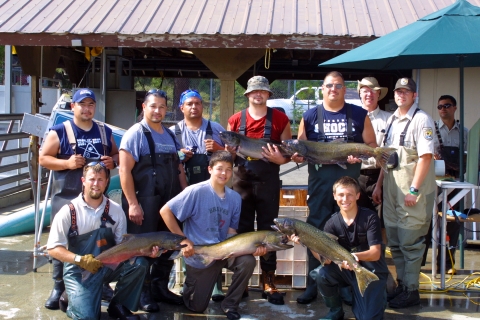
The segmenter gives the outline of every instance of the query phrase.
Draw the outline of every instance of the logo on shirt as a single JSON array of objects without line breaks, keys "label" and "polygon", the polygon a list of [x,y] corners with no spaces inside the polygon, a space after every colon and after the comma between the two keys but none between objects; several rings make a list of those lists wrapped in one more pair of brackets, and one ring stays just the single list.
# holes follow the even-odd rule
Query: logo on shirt
[{"label": "logo on shirt", "polygon": [[428,128],[423,128],[423,135],[426,140],[432,140],[433,138],[433,131],[431,127],[426,127]]}]

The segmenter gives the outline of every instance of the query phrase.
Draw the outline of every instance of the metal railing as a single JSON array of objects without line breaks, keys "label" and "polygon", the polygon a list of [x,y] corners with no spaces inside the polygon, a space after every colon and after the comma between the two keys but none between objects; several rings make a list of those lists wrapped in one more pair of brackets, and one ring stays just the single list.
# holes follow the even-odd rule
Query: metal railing
[{"label": "metal railing", "polygon": [[[24,116],[23,114],[0,114],[0,198],[25,190],[32,189],[32,183],[30,177],[28,165],[29,148],[28,146],[30,142],[24,140],[30,138],[27,133],[20,132],[21,122]],[[42,170],[42,183],[46,183],[48,179],[48,170]]]}]

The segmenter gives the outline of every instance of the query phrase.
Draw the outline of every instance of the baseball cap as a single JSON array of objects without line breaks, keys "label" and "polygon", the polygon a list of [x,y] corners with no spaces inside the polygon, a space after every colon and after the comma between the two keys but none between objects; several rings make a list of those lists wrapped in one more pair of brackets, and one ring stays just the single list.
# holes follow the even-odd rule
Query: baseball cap
[{"label": "baseball cap", "polygon": [[365,86],[369,87],[373,90],[380,90],[380,95],[378,100],[379,100],[383,99],[386,95],[388,91],[388,87],[380,87],[378,80],[374,77],[366,77],[359,81],[357,79],[358,84],[357,88],[357,92],[360,93],[360,89]]},{"label": "baseball cap", "polygon": [[255,76],[251,78],[250,78],[247,83],[247,89],[244,94],[245,95],[253,91],[257,90],[261,90],[268,91],[270,95],[270,96],[274,93],[270,90],[269,81],[265,77],[261,76]]},{"label": "baseball cap", "polygon": [[399,79],[398,79],[395,86],[394,91],[401,88],[409,90],[415,93],[417,90],[417,86],[414,80],[410,78],[401,78]]},{"label": "baseball cap", "polygon": [[85,88],[79,88],[75,93],[72,99],[73,104],[74,103],[76,103],[80,102],[86,98],[91,98],[95,103],[96,101],[96,99],[94,94],[92,90]]}]

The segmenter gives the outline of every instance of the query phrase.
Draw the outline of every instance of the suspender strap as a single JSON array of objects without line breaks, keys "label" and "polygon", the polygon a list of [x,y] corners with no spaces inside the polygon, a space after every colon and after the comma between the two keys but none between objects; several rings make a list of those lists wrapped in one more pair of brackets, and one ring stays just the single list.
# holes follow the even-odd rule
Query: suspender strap
[{"label": "suspender strap", "polygon": [[[407,133],[407,130],[411,122],[411,120],[410,118],[405,126],[404,130],[403,131],[400,135],[400,141],[399,146],[404,146],[406,133]],[[388,126],[384,137],[383,144],[385,147],[391,127],[393,123],[396,119],[396,116],[392,116],[392,119]],[[412,116],[412,120],[415,115],[415,114],[421,109],[417,108]]]},{"label": "suspender strap", "polygon": [[353,142],[354,138],[353,139],[352,128],[352,110],[350,105],[346,105],[347,109],[346,108],[347,126],[347,142]]},{"label": "suspender strap", "polygon": [[[411,118],[407,123],[403,131],[400,135],[400,146],[404,146],[406,133],[407,133],[407,130],[411,122]],[[417,108],[412,116],[412,119],[419,110],[419,108]]]},{"label": "suspender strap", "polygon": [[[272,108],[268,107],[267,106],[267,111],[264,129],[264,134],[263,138],[270,139],[271,135],[272,127],[272,122],[273,112]],[[240,122],[239,133],[243,135],[246,135],[246,114],[247,110],[245,108],[241,113],[241,118]]]},{"label": "suspender strap", "polygon": [[69,143],[72,149],[74,154],[76,154],[76,146],[77,144],[74,132],[72,127],[71,120],[70,120],[63,122],[67,136]]},{"label": "suspender strap", "polygon": [[156,164],[155,151],[155,147],[153,139],[150,131],[142,124],[140,124],[142,127],[143,132],[147,140],[150,152],[151,161],[153,170],[153,175],[156,176]]},{"label": "suspender strap", "polygon": [[76,211],[72,203],[71,202],[68,204],[70,211],[71,221],[71,225],[69,229],[68,236],[68,238],[73,238],[77,236],[78,236],[78,228],[76,218]]},{"label": "suspender strap", "polygon": [[240,122],[239,133],[242,135],[246,135],[246,109],[245,109],[241,111],[241,118]]},{"label": "suspender strap", "polygon": [[[178,124],[179,123],[175,124],[175,136],[177,140],[180,144],[182,146],[183,146],[182,133],[182,132]],[[185,127],[185,122],[184,125]]]},{"label": "suspender strap", "polygon": [[104,152],[104,156],[107,156],[108,144],[108,139],[107,141],[105,126],[103,122],[93,122],[96,123],[98,126],[102,144],[103,146]]},{"label": "suspender strap", "polygon": [[434,121],[435,128],[436,132],[440,147],[440,150],[443,149],[444,145],[443,146],[443,141],[441,137],[441,135],[439,131],[439,127],[438,126],[437,121]]},{"label": "suspender strap", "polygon": [[323,104],[319,104],[321,105],[317,105],[317,120],[318,134],[317,141],[320,142],[325,142],[325,136],[323,122],[324,124],[324,119],[323,110],[324,112]]},{"label": "suspender strap", "polygon": [[[212,131],[210,120],[208,120],[206,131],[206,133],[205,138],[208,139],[212,139],[213,135],[213,129]],[[207,152],[207,156],[209,156],[209,157],[214,153],[209,151]]]},{"label": "suspender strap", "polygon": [[272,116],[273,112],[272,108],[268,107],[267,108],[267,113],[265,122],[264,133],[264,138],[266,139],[270,139],[271,135],[272,127]]},{"label": "suspender strap", "polygon": [[113,225],[116,223],[109,214],[109,212],[110,202],[108,198],[107,199],[104,211],[101,217],[101,228],[106,228],[106,222],[108,222]]}]

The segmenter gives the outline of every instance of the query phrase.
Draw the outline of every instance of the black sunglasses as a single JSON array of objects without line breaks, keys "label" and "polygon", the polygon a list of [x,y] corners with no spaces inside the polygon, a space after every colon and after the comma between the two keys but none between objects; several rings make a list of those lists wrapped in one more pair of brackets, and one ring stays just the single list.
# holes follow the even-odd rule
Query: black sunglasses
[{"label": "black sunglasses", "polygon": [[146,93],[145,98],[148,96],[152,94],[157,95],[163,98],[167,99],[167,93],[165,91],[158,89],[152,89],[150,90]]},{"label": "black sunglasses", "polygon": [[438,110],[441,110],[443,108],[447,109],[451,107],[453,105],[448,103],[447,104],[439,105],[437,107]]}]

